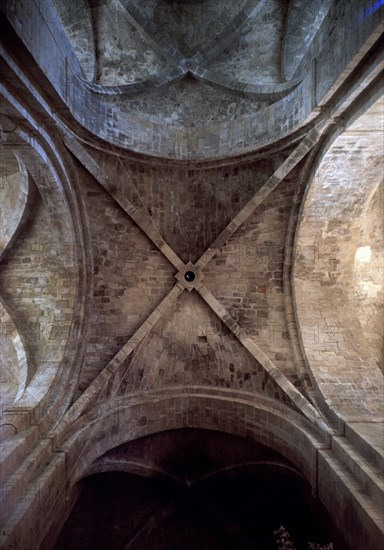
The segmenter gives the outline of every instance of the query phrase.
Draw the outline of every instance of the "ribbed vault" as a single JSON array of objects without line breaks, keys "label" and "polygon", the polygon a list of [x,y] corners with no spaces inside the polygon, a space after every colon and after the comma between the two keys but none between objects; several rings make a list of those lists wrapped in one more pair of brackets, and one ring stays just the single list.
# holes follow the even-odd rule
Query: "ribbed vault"
[{"label": "ribbed vault", "polygon": [[[0,281],[2,340],[1,464],[4,480],[0,546],[24,549],[31,546],[51,550],[87,476],[118,470],[130,475],[180,477],[185,487],[254,461],[245,448],[305,482],[314,499],[326,507],[353,550],[377,550],[383,540],[381,467],[383,454],[382,295],[382,131],[380,19],[384,8],[367,0],[305,2],[273,0],[207,1],[114,0],[14,2],[1,2],[0,89],[1,153],[4,167],[0,181]],[[164,462],[162,444],[177,450],[179,430],[196,430],[213,468],[188,473]],[[125,547],[139,548],[150,525],[144,513]],[[228,450],[226,462],[211,442],[210,436]],[[234,443],[242,458],[237,464],[226,438]],[[173,502],[159,510],[156,522],[173,509]],[[193,463],[192,444],[185,452]]]},{"label": "ribbed vault", "polygon": [[[83,547],[101,548],[107,544],[130,548],[136,547],[169,549],[172,541],[178,549],[186,537],[191,548],[201,548],[207,545],[213,549],[253,548],[256,541],[266,549],[274,547],[273,532],[281,519],[285,524],[289,523],[297,541],[314,538],[335,539],[335,532],[329,530],[330,522],[326,522],[316,507],[310,512],[306,505],[311,499],[306,482],[292,464],[270,448],[252,441],[213,430],[194,429],[170,430],[137,439],[107,452],[92,464],[81,481],[82,493],[68,520],[55,549],[72,548],[81,537]],[[89,519],[95,515],[99,518],[100,531],[96,534]],[[306,516],[306,532],[302,532],[303,516]],[[320,524],[326,532],[321,534]]]}]

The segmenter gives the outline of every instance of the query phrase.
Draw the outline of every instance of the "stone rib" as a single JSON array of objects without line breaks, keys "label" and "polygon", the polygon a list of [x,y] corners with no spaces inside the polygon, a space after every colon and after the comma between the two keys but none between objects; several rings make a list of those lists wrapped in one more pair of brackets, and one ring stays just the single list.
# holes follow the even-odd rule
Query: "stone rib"
[{"label": "stone rib", "polygon": [[101,95],[109,95],[113,96],[120,95],[132,95],[159,89],[172,84],[178,81],[184,77],[187,71],[181,67],[177,66],[171,70],[165,71],[158,75],[154,74],[150,76],[146,79],[128,84],[114,85],[103,85],[88,81],[75,73],[75,77],[80,81],[82,85],[93,93]]},{"label": "stone rib", "polygon": [[184,267],[184,263],[163,239],[144,206],[139,204],[141,200],[134,186],[128,180],[126,187],[128,191],[129,198],[123,196],[113,183],[108,177],[102,174],[100,168],[96,162],[86,150],[73,136],[66,134],[63,138],[67,147],[86,168],[138,226],[144,233],[158,248],[168,260],[178,271]]},{"label": "stone rib", "polygon": [[258,100],[263,100],[267,99],[276,101],[283,98],[295,89],[300,83],[300,79],[288,82],[280,83],[262,84],[254,84],[236,80],[226,75],[209,70],[199,66],[190,72],[198,79],[219,90],[232,93],[247,99]]},{"label": "stone rib", "polygon": [[[181,293],[184,290],[176,284],[165,298],[149,316],[134,334],[115,356],[106,367],[106,369],[114,373],[118,368],[138,346],[150,332],[152,328],[161,317],[166,309],[175,303],[178,297]],[[119,378],[118,383],[113,385],[112,390],[112,394],[117,393],[121,383],[124,379],[129,366],[123,373]]]},{"label": "stone rib", "polygon": [[135,7],[126,2],[122,2],[131,23],[151,45],[158,54],[165,56],[176,64],[185,66],[185,63],[198,64],[208,64],[219,55],[236,39],[247,22],[250,18],[260,12],[265,0],[250,0],[246,5],[226,27],[218,36],[210,37],[203,43],[200,52],[188,60],[176,49],[175,45],[171,43],[162,36],[161,31],[153,22],[146,20]]},{"label": "stone rib", "polygon": [[265,2],[265,0],[250,0],[245,6],[234,18],[219,35],[203,42],[201,51],[193,59],[199,64],[208,64],[219,56],[240,34],[244,27],[251,17],[255,17],[260,13]]},{"label": "stone rib", "polygon": [[[102,390],[108,387],[108,383],[115,374],[120,366],[149,333],[154,325],[168,308],[174,304],[183,290],[176,284],[169,293],[147,318],[119,351],[111,360],[80,397],[64,417],[60,423],[64,427],[70,424],[78,417],[82,414],[85,409],[90,409]],[[117,385],[112,383],[112,388],[116,393],[118,388],[126,373],[125,370]]]},{"label": "stone rib", "polygon": [[231,331],[246,349],[252,355],[268,374],[278,385],[299,410],[303,413],[306,418],[319,427],[322,431],[329,432],[329,429],[319,413],[313,406],[295,387],[275,365],[261,349],[249,337],[246,332],[217,300],[209,290],[202,284],[197,290],[201,296],[222,321]]},{"label": "stone rib", "polygon": [[138,544],[140,544],[140,540],[144,540],[170,516],[176,511],[178,507],[184,499],[180,499],[180,497],[172,499],[165,505],[161,506],[147,517],[130,539],[124,546],[124,550],[130,550],[134,548],[138,548]]},{"label": "stone rib", "polygon": [[308,153],[319,139],[326,126],[324,124],[318,129],[314,129],[306,136],[289,156],[266,182],[232,220],[213,243],[199,259],[196,264],[202,270],[218,252],[219,250],[249,217],[253,214],[255,210]]}]

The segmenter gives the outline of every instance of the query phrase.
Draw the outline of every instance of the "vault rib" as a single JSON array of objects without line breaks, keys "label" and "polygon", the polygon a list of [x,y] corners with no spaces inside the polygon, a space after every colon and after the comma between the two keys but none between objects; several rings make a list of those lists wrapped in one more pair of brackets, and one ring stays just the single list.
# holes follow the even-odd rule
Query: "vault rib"
[{"label": "vault rib", "polygon": [[[195,55],[188,61],[193,65],[209,64],[215,58],[222,53],[224,49],[238,37],[241,31],[250,18],[260,12],[265,0],[250,0],[246,5],[231,21],[219,35],[204,41],[199,53]],[[162,36],[161,31],[158,26],[145,19],[135,7],[129,5],[129,2],[120,0],[125,9],[130,21],[158,53],[170,59],[175,63],[184,65],[186,60],[184,55],[179,52],[176,47]],[[188,70],[188,65],[185,70]]]},{"label": "vault rib", "polygon": [[[99,397],[102,390],[108,388],[108,384],[112,379],[112,387],[109,396],[116,394],[126,374],[129,367],[123,372],[121,376],[117,376],[117,372],[120,366],[145,338],[150,332],[152,328],[161,317],[165,311],[175,303],[178,297],[184,291],[176,284],[169,293],[128,340],[126,343],[104,368],[87,389],[78,399],[69,411],[63,417],[62,422],[64,426],[72,422],[76,418],[82,414],[84,410],[88,410]],[[114,374],[117,377],[113,378]]]},{"label": "vault rib", "polygon": [[297,165],[313,147],[317,142],[328,125],[324,123],[318,128],[314,129],[305,137],[288,157],[232,220],[195,264],[202,270],[209,262],[219,251],[219,250],[249,217],[253,214],[255,210]]},{"label": "vault rib", "polygon": [[126,188],[128,192],[129,198],[123,196],[107,175],[103,175],[99,165],[79,142],[73,136],[66,134],[63,138],[67,147],[92,175],[113,198],[146,235],[158,248],[173,266],[179,271],[184,267],[184,263],[164,240],[156,227],[144,206],[140,205],[141,200],[137,191],[131,182],[127,180]]},{"label": "vault rib", "polygon": [[173,70],[165,71],[159,75],[152,75],[145,79],[130,83],[131,84],[107,85],[97,84],[93,82],[90,82],[75,73],[76,78],[80,81],[82,85],[93,93],[106,96],[127,95],[132,95],[142,93],[156,89],[158,90],[177,82],[183,78],[187,72],[186,70],[181,67],[175,67]]},{"label": "vault rib", "polygon": [[[239,36],[242,30],[251,17],[255,17],[262,10],[265,0],[258,0],[255,6],[255,0],[251,0],[240,12],[213,41],[209,38],[203,42],[201,50],[190,58],[186,58],[173,44],[163,37],[157,25],[145,19],[135,7],[130,5],[126,2],[122,2],[125,8],[127,16],[132,25],[140,32],[143,37],[155,50],[158,54],[164,56],[178,67],[179,72],[174,77],[172,72],[162,77],[161,82],[173,83],[183,77],[189,72],[196,78],[210,85],[216,86],[232,93],[239,94],[250,99],[259,98],[274,98],[278,99],[296,87],[300,79],[282,84],[266,85],[256,85],[249,83],[240,83],[220,74],[215,73],[205,68],[216,58]],[[151,78],[144,82],[131,85],[132,91],[136,91],[136,87],[141,85],[150,86]],[[128,88],[124,87],[124,91],[128,92]],[[109,87],[105,87],[106,92]]]},{"label": "vault rib", "polygon": [[259,347],[256,343],[252,341],[245,331],[216,299],[206,286],[201,284],[196,290],[205,301],[247,350],[252,355],[295,405],[304,415],[308,419],[323,431],[329,434],[329,428],[318,411],[295,387]]},{"label": "vault rib", "polygon": [[158,509],[154,511],[148,516],[146,518],[133,534],[128,542],[124,546],[124,550],[130,550],[134,548],[138,548],[137,544],[140,544],[140,540],[144,540],[160,525],[177,510],[177,507],[185,500],[185,496],[170,499],[166,504],[162,504]]},{"label": "vault rib", "polygon": [[213,37],[213,41],[209,39],[203,42],[201,50],[202,53],[198,54],[195,58],[199,64],[208,64],[216,58],[235,40],[239,37],[242,30],[249,20],[260,13],[266,0],[251,0],[243,8],[217,37]]},{"label": "vault rib", "polygon": [[191,72],[196,78],[217,89],[225,91],[250,100],[263,100],[267,99],[276,101],[288,95],[301,82],[300,78],[279,84],[256,84],[243,81],[239,81],[226,75],[198,66]]},{"label": "vault rib", "polygon": [[108,95],[123,94],[133,94],[175,83],[189,73],[197,79],[209,85],[249,99],[279,99],[294,89],[300,82],[301,78],[278,84],[259,85],[246,82],[238,82],[224,75],[215,73],[206,68],[217,57],[240,35],[241,31],[250,18],[255,16],[262,10],[265,0],[261,0],[255,5],[255,0],[251,0],[241,11],[213,41],[209,39],[204,42],[200,52],[189,58],[180,53],[173,43],[162,36],[158,26],[151,21],[146,20],[137,9],[126,2],[122,2],[128,20],[137,29],[144,39],[157,53],[175,65],[173,69],[163,72],[160,76],[154,75],[147,79],[129,84],[116,86],[101,85],[90,82],[79,75],[77,77],[83,85],[95,93]]}]

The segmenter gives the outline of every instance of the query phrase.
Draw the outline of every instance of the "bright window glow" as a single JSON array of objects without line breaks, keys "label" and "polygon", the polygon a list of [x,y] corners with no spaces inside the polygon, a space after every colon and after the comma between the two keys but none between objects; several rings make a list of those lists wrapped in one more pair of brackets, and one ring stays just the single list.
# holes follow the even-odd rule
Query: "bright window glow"
[{"label": "bright window glow", "polygon": [[362,263],[369,263],[371,259],[372,252],[370,246],[365,246],[363,247],[359,247],[356,252],[356,260]]}]

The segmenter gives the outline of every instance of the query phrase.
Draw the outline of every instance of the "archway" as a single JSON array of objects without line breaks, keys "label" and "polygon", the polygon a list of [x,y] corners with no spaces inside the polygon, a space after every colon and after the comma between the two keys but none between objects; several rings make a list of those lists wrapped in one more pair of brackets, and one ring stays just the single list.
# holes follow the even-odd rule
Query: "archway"
[{"label": "archway", "polygon": [[74,550],[80,547],[96,550],[105,548],[168,550],[176,548],[222,550],[261,548],[267,550],[276,548],[274,531],[282,524],[288,529],[299,548],[306,548],[308,541],[327,543],[332,540],[338,549],[348,548],[341,538],[321,504],[311,493],[310,485],[291,462],[267,446],[247,439],[214,430],[184,428],[176,430],[169,430],[140,438],[111,449],[91,464],[80,483],[82,491],[55,545],[55,550]]},{"label": "archway", "polygon": [[383,365],[383,272],[382,251],[383,225],[382,206],[383,202],[382,125],[383,98],[373,97],[363,109],[347,122],[344,131],[332,136],[319,160],[303,204],[296,239],[297,246],[293,281],[301,339],[312,381],[331,413],[345,421],[382,421],[382,398],[383,378],[381,370]]}]

